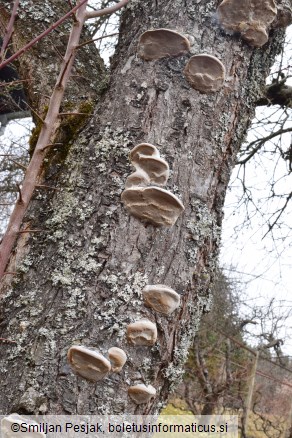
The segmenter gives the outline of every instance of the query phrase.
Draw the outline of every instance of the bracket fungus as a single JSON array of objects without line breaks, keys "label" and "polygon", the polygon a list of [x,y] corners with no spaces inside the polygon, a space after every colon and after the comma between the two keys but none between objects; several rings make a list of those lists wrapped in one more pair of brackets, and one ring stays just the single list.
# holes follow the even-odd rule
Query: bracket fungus
[{"label": "bracket fungus", "polygon": [[143,319],[130,324],[129,324],[127,328],[127,338],[129,343],[136,346],[149,346],[154,345],[157,339],[157,329],[156,324],[146,319]]},{"label": "bracket fungus", "polygon": [[120,372],[127,360],[127,357],[125,352],[121,349],[117,347],[111,347],[108,351],[109,358],[112,364],[112,371],[115,372]]},{"label": "bracket fungus", "polygon": [[221,61],[214,56],[206,54],[201,54],[192,56],[186,65],[184,71],[186,78],[192,87],[202,93],[209,93],[218,91],[222,87],[224,83],[225,77],[225,68]]},{"label": "bracket fungus", "polygon": [[180,296],[174,290],[167,286],[159,284],[155,285],[147,285],[143,290],[143,297],[146,305],[152,308],[156,311],[163,314],[169,315],[173,312],[179,307],[180,303]]},{"label": "bracket fungus", "polygon": [[223,0],[217,10],[219,22],[225,29],[240,33],[243,39],[245,39],[251,46],[260,47],[265,44],[268,40],[267,27],[275,20],[277,13],[277,9],[274,0],[241,0],[239,3],[238,0]]},{"label": "bracket fungus", "polygon": [[125,191],[122,194],[121,198],[126,207],[133,216],[158,226],[172,226],[176,221],[178,217],[185,208],[178,198],[170,192],[161,188],[155,186],[145,187],[151,183],[164,186],[169,178],[169,167],[165,160],[161,159],[159,152],[155,146],[147,143],[137,145],[133,148],[130,154],[130,159],[136,170],[136,171],[127,178]]},{"label": "bracket fungus", "polygon": [[[169,175],[169,167],[166,161],[160,157],[159,151],[156,147],[152,145],[147,143],[143,143],[138,145],[134,147],[130,153],[130,159],[136,170],[136,172],[128,177],[126,184],[126,188],[135,185],[146,185],[152,183],[162,186],[166,185]],[[142,171],[144,175],[147,174],[145,184],[142,180],[140,184],[134,182],[132,177],[139,171]]]},{"label": "bracket fungus", "polygon": [[190,43],[188,39],[179,33],[175,31],[167,29],[162,28],[154,30],[149,30],[143,33],[140,38],[139,42],[139,46],[138,55],[143,59],[148,61],[153,60],[160,59],[165,57],[178,56],[187,53],[190,49]]},{"label": "bracket fungus", "polygon": [[121,198],[126,207],[132,215],[140,219],[151,223],[158,226],[172,226],[176,221],[184,209],[183,205],[179,199],[169,191],[155,187],[148,187],[144,188],[140,187],[138,188],[130,188],[125,190],[122,194]]},{"label": "bracket fungus", "polygon": [[128,388],[128,393],[130,397],[136,404],[140,404],[147,403],[150,399],[156,395],[156,391],[154,387],[151,385],[146,386],[145,384],[137,384]]},{"label": "bracket fungus", "polygon": [[110,372],[111,368],[111,364],[103,355],[96,351],[83,346],[72,346],[68,352],[68,360],[74,372],[88,380],[95,382],[101,380]]}]

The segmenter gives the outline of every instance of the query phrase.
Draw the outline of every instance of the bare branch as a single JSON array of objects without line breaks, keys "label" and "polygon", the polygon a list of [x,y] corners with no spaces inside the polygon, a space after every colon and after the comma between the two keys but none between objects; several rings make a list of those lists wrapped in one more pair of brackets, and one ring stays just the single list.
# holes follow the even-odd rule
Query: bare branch
[{"label": "bare branch", "polygon": [[284,204],[280,210],[277,210],[277,214],[278,213],[275,220],[271,223],[273,224],[269,224],[268,230],[264,235],[262,239],[264,239],[270,231],[272,231],[274,227],[277,223],[280,218],[284,212],[288,204],[292,197],[292,191],[286,198],[285,202]]},{"label": "bare branch", "polygon": [[249,144],[246,150],[246,151],[250,149],[254,146],[255,146],[252,150],[248,155],[247,157],[241,160],[237,161],[237,164],[242,165],[246,164],[261,148],[266,142],[274,138],[282,135],[289,132],[292,132],[292,126],[291,128],[281,129],[275,132],[273,132],[269,135],[263,138],[255,140]]},{"label": "bare branch", "polygon": [[113,6],[103,9],[96,11],[89,11],[86,13],[86,17],[85,19],[87,20],[91,18],[94,18],[110,14],[112,14],[128,4],[129,0],[121,0],[119,3]]},{"label": "bare branch", "polygon": [[109,34],[98,37],[90,40],[86,41],[83,43],[77,46],[79,47],[76,48],[80,48],[86,45],[93,43],[102,39],[110,37],[119,35],[119,33],[111,33],[113,34]]},{"label": "bare branch", "polygon": [[15,0],[13,6],[11,16],[5,33],[0,53],[0,63],[5,57],[5,52],[13,32],[13,28],[15,20],[17,15],[17,11],[19,6],[20,0]]}]

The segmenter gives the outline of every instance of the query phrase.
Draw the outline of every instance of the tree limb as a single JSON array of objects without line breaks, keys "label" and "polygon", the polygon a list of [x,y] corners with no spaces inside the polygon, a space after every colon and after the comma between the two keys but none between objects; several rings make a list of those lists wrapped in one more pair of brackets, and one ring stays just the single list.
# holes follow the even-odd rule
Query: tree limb
[{"label": "tree limb", "polygon": [[283,107],[292,108],[292,87],[285,84],[287,78],[286,77],[280,81],[276,81],[270,84],[265,87],[264,94],[257,102],[257,106],[274,105],[279,105]]}]

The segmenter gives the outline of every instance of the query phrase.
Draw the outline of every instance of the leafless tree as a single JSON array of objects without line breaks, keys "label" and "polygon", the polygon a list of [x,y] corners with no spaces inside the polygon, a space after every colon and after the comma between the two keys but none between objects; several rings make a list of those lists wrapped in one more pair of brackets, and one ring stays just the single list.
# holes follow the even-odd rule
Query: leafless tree
[{"label": "leafless tree", "polygon": [[[256,215],[265,232],[264,237],[268,234],[276,242],[286,240],[286,248],[290,246],[291,236],[288,217],[291,213],[291,171],[292,147],[291,98],[292,94],[291,77],[291,31],[273,68],[267,84],[263,87],[263,92],[257,102],[258,107],[255,118],[249,131],[249,136],[242,146],[238,160],[237,178],[233,181],[235,185],[239,179],[242,189],[242,196],[238,203],[246,205],[246,216],[243,222],[245,226],[252,224]],[[257,180],[253,177],[257,174]]]},{"label": "leafless tree", "polygon": [[[12,2],[1,0],[0,27],[3,39],[11,33],[9,48],[13,55],[2,62],[2,68],[13,60],[36,126],[30,140],[31,155],[16,204],[0,248],[2,273],[1,294],[1,338],[11,342],[1,343],[0,386],[6,397],[0,400],[0,411],[67,413],[147,413],[159,411],[183,373],[182,367],[203,312],[209,306],[210,284],[216,271],[224,199],[229,178],[266,77],[283,41],[283,15],[291,21],[291,0],[278,0],[270,28],[261,32],[269,39],[262,48],[251,47],[240,35],[225,31],[216,19],[218,0],[160,2],[132,0],[122,15],[119,32],[119,41],[108,72],[94,44],[87,44],[91,33],[83,25],[85,20],[99,14],[86,8],[86,0],[75,3],[50,0],[19,4],[18,19],[13,21]],[[168,188],[183,201],[185,210],[172,228],[157,227],[131,216],[121,202],[121,195],[131,170],[128,156],[133,147],[142,143],[154,144],[169,164],[171,171]],[[111,346],[122,346],[130,359],[120,375],[111,374],[96,385],[72,373],[67,362],[67,353],[72,344],[97,347],[105,356]],[[184,53],[149,62],[137,54],[140,35],[152,27],[174,29],[189,36],[192,46]],[[183,72],[191,55],[206,53],[220,58],[221,72],[227,71],[227,80],[221,90],[203,95],[190,85]],[[171,317],[165,317],[144,306],[141,296],[142,289],[149,284],[167,284],[181,295],[181,305]],[[129,323],[146,317],[157,325],[158,339],[153,347],[129,345],[125,336]],[[156,387],[156,395],[148,403],[137,406],[128,395],[128,387],[138,382]]]}]

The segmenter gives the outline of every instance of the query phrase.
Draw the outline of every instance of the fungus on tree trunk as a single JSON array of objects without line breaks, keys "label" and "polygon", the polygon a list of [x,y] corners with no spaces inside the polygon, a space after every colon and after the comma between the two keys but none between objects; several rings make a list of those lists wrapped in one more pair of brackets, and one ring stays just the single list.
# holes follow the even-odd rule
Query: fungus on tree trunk
[{"label": "fungus on tree trunk", "polygon": [[174,195],[168,191],[157,187],[140,187],[138,188],[130,188],[125,190],[122,194],[122,201],[132,215],[140,219],[158,226],[173,226],[181,213],[184,209],[184,207],[180,200]]},{"label": "fungus on tree trunk", "polygon": [[155,285],[147,285],[143,290],[143,297],[146,305],[152,308],[156,311],[163,314],[169,315],[175,311],[179,307],[180,303],[180,297],[174,290],[167,286],[159,284]]},{"label": "fungus on tree trunk", "polygon": [[162,29],[150,30],[143,33],[140,38],[139,43],[139,49],[138,53],[141,58],[148,61],[173,56],[178,56],[187,53],[190,49],[190,44],[187,38],[175,31],[167,29],[161,28]]},{"label": "fungus on tree trunk", "polygon": [[143,319],[128,325],[127,330],[127,338],[129,343],[133,345],[142,346],[149,346],[154,345],[157,339],[157,331],[156,324],[146,319]]},{"label": "fungus on tree trunk", "polygon": [[169,167],[166,161],[160,158],[159,152],[155,146],[147,143],[143,143],[138,145],[131,150],[130,157],[131,161],[134,166],[136,171],[128,177],[125,185],[126,189],[121,196],[122,201],[131,214],[140,219],[158,226],[170,226],[174,224],[181,213],[185,208],[179,199],[169,191],[154,186],[144,187],[151,183],[164,186],[169,178]]},{"label": "fungus on tree trunk", "polygon": [[126,362],[127,358],[126,353],[121,349],[117,347],[111,347],[108,351],[109,358],[112,365],[112,366],[111,370],[114,372],[120,372]]},{"label": "fungus on tree trunk", "polygon": [[88,380],[93,381],[97,381],[101,380],[110,372],[111,368],[111,364],[103,355],[96,351],[83,346],[72,346],[68,352],[68,360],[74,372]]},{"label": "fungus on tree trunk", "polygon": [[206,54],[200,54],[191,57],[184,69],[184,73],[188,81],[193,88],[203,93],[208,93],[217,91],[223,86],[225,78],[225,68],[221,61],[214,56]]},{"label": "fungus on tree trunk", "polygon": [[150,399],[156,395],[156,391],[154,387],[151,385],[146,386],[145,384],[138,384],[128,388],[128,393],[131,398],[136,404],[140,404],[147,403]]},{"label": "fungus on tree trunk", "polygon": [[[165,185],[168,179],[169,175],[169,167],[166,161],[160,158],[159,150],[154,146],[148,143],[144,143],[138,145],[133,148],[130,154],[130,159],[136,170],[133,174],[128,177],[126,183],[126,188],[131,187],[134,185],[147,185],[145,184],[153,183],[161,186]],[[139,179],[135,176],[137,172],[139,176],[142,174],[138,172],[141,170],[146,177],[145,181],[141,181],[140,184],[138,183]]]},{"label": "fungus on tree trunk", "polygon": [[241,0],[239,3],[238,0],[223,0],[217,10],[218,18],[221,25],[227,30],[240,33],[243,39],[245,39],[251,46],[260,47],[268,41],[268,37],[267,30],[269,26],[274,20],[277,14],[277,9],[274,0]]}]

